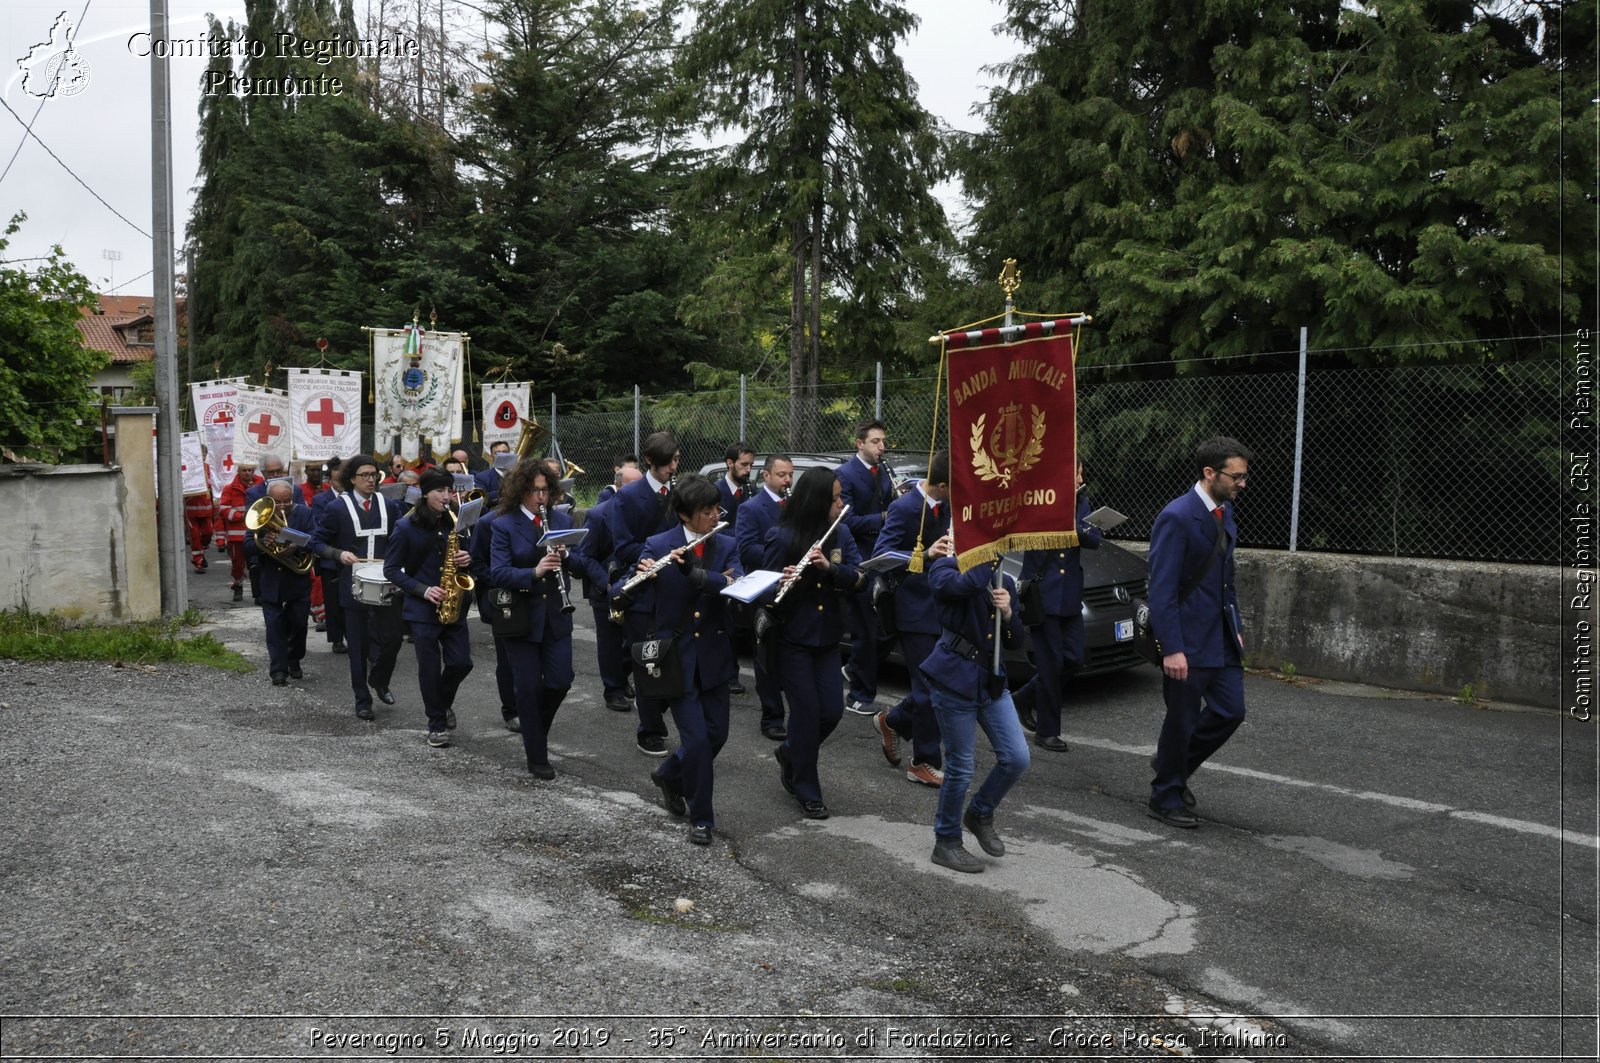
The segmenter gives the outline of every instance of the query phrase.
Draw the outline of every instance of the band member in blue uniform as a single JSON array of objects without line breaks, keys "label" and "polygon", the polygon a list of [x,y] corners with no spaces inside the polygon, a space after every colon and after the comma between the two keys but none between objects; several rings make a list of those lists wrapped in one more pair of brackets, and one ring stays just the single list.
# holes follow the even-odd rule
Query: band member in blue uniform
[{"label": "band member in blue uniform", "polygon": [[[599,502],[585,514],[584,526],[589,534],[573,554],[584,567],[585,596],[591,607],[594,619],[598,668],[602,682],[604,703],[608,709],[619,712],[634,712],[634,705],[629,694],[630,685],[625,636],[622,626],[610,620],[612,605],[610,586],[619,570],[613,560],[613,548],[608,522],[612,501]],[[624,466],[618,474],[621,485],[625,486],[643,477],[636,467]]]},{"label": "band member in blue uniform", "polygon": [[[913,757],[905,776],[913,782],[936,787],[943,783],[941,742],[927,681],[919,666],[932,649],[941,629],[926,574],[903,570],[892,578],[895,625],[911,683],[911,692],[891,709],[879,712],[873,721],[882,741],[884,755],[892,766],[900,766],[899,741],[906,737],[912,740]],[[877,545],[878,553],[890,550],[911,553],[922,543],[925,566],[950,553],[949,531],[949,452],[940,450],[933,456],[926,480],[891,503]]]},{"label": "band member in blue uniform", "polygon": [[[942,633],[923,664],[945,748],[944,780],[938,796],[932,862],[960,872],[982,872],[985,865],[964,848],[962,828],[969,829],[987,854],[1002,857],[1006,849],[993,824],[995,810],[1030,764],[1027,742],[1006,684],[1003,655],[999,673],[993,670],[996,611],[1001,615],[1004,647],[1019,646],[1024,633],[1013,606],[1016,585],[1008,575],[998,589],[992,585],[997,561],[960,572],[954,556],[935,561],[927,576],[939,610]],[[976,730],[981,726],[996,754],[996,762],[968,805],[966,799],[974,772]]]},{"label": "band member in blue uniform", "polygon": [[[490,566],[490,551],[493,524],[498,516],[498,510],[486,509],[473,527],[468,542],[468,552],[471,558],[479,616],[482,623],[490,624],[488,612],[483,606],[494,587]],[[509,657],[502,639],[494,638],[496,659],[495,678],[502,719],[507,729],[515,733],[520,732],[521,724],[515,696],[514,678]]]},{"label": "band member in blue uniform", "polygon": [[[457,720],[452,706],[459,686],[473,668],[467,624],[467,592],[444,585],[441,576],[454,523],[448,509],[453,491],[452,473],[428,469],[419,479],[421,498],[410,514],[399,521],[385,554],[384,577],[403,591],[402,617],[409,625],[417,655],[419,685],[428,725],[428,745],[435,747],[448,747]],[[468,576],[472,562],[469,552],[459,548],[459,537],[452,557],[457,575]],[[453,590],[457,597],[455,618],[445,623],[439,609]]]},{"label": "band member in blue uniform", "polygon": [[[786,506],[794,469],[792,459],[786,455],[775,454],[768,457],[762,472],[762,490],[742,505],[735,527],[735,537],[742,569],[748,573],[762,568],[768,534],[777,523]],[[777,678],[765,671],[758,653],[755,665],[755,683],[761,710],[760,726],[762,735],[770,740],[781,741],[787,736],[783,699]]]},{"label": "band member in blue uniform", "polygon": [[[303,679],[301,663],[305,655],[311,590],[311,575],[300,573],[290,566],[295,556],[306,556],[299,548],[281,555],[266,547],[276,542],[277,528],[268,528],[246,537],[244,547],[246,554],[256,556],[261,567],[259,587],[269,659],[269,676],[273,685],[282,686],[290,679]],[[311,535],[315,531],[309,507],[296,503],[296,491],[288,480],[280,479],[268,485],[266,494],[273,502],[289,528]]]},{"label": "band member in blue uniform", "polygon": [[1083,574],[1080,550],[1099,548],[1103,533],[1086,522],[1092,507],[1084,489],[1082,461],[1076,463],[1076,528],[1080,546],[1065,549],[1026,551],[1020,577],[1029,595],[1036,595],[1043,614],[1029,619],[1027,630],[1035,671],[1030,680],[1013,695],[1025,727],[1035,732],[1035,744],[1051,752],[1067,752],[1068,746],[1060,736],[1063,689],[1067,678],[1083,665],[1085,638],[1082,611]]},{"label": "band member in blue uniform", "polygon": [[788,736],[776,751],[784,788],[796,798],[806,819],[827,819],[830,813],[822,798],[818,773],[818,750],[840,721],[844,709],[839,645],[844,632],[846,602],[865,582],[856,545],[843,521],[824,541],[823,536],[842,509],[839,482],[832,469],[812,468],[800,477],[777,526],[769,532],[762,568],[781,572],[794,584],[774,610],[779,624],[778,679],[789,708]]},{"label": "band member in blue uniform", "polygon": [[509,443],[502,441],[493,444],[490,449],[490,458],[491,464],[487,469],[481,470],[474,474],[475,483],[484,492],[487,505],[491,507],[498,505],[503,476],[501,470],[495,467],[493,463],[500,454],[510,453]]},{"label": "band member in blue uniform", "polygon": [[382,560],[389,537],[402,516],[398,504],[377,493],[379,469],[371,455],[355,455],[344,463],[348,492],[324,508],[314,545],[333,549],[333,555],[319,549],[319,556],[337,556],[342,567],[338,575],[338,594],[345,618],[351,680],[356,702],[356,715],[363,720],[373,720],[372,693],[386,705],[393,705],[395,699],[389,688],[401,641],[401,622],[396,604],[365,605],[354,597],[352,567]]},{"label": "band member in blue uniform", "polygon": [[[268,484],[278,479],[286,479],[287,475],[283,459],[271,454],[260,457],[257,482],[245,492],[244,503],[246,508],[266,496]],[[260,586],[261,570],[261,556],[259,552],[253,553],[246,550],[247,572],[254,604],[261,604]]]},{"label": "band member in blue uniform", "polygon": [[[893,493],[892,480],[882,457],[886,449],[886,428],[874,419],[858,425],[856,432],[856,455],[836,468],[843,502],[852,508],[845,522],[862,556],[873,556]],[[872,582],[870,578],[862,582],[861,588],[849,602],[851,652],[847,672],[849,688],[845,708],[855,714],[875,716],[880,633],[876,614],[872,606]]]},{"label": "band member in blue uniform", "polygon": [[[649,538],[639,561],[639,572],[658,559],[673,556],[676,563],[666,566],[631,593],[650,610],[653,638],[671,639],[685,685],[680,695],[666,699],[679,734],[679,747],[650,775],[670,813],[688,816],[691,826],[689,840],[695,844],[709,844],[715,823],[713,808],[713,762],[728,737],[730,681],[738,672],[721,590],[742,574],[732,539],[718,534],[689,547],[689,543],[710,533],[722,518],[716,486],[703,477],[691,474],[682,479],[670,496],[680,527]],[[613,585],[614,594],[636,573],[625,573]]]},{"label": "band member in blue uniform", "polygon": [[1192,809],[1197,802],[1187,784],[1191,775],[1228,740],[1245,718],[1245,704],[1242,677],[1243,637],[1234,584],[1234,550],[1238,536],[1231,505],[1247,482],[1251,452],[1235,439],[1220,437],[1203,441],[1194,455],[1198,479],[1191,489],[1167,505],[1154,521],[1151,537],[1149,589],[1150,626],[1163,651],[1165,716],[1154,760],[1149,815],[1171,826],[1189,829],[1199,825]]},{"label": "band member in blue uniform", "polygon": [[613,459],[613,482],[603,487],[597,495],[597,505],[610,500],[625,484],[622,474],[623,468],[632,468],[635,472],[639,472],[639,460],[637,455],[616,455]]},{"label": "band member in blue uniform", "polygon": [[[322,582],[326,638],[334,654],[347,653],[345,617],[338,590],[340,564],[338,560],[318,559],[318,571]],[[341,460],[334,456],[327,464],[327,477],[328,489],[315,495],[309,506],[314,526],[321,525],[327,505],[336,504],[348,488],[341,477]]]},{"label": "band member in blue uniform", "polygon": [[571,614],[563,609],[563,581],[567,571],[582,575],[582,566],[564,551],[547,549],[540,541],[547,531],[571,529],[570,516],[553,509],[552,500],[560,475],[553,461],[521,462],[503,481],[499,513],[492,527],[490,577],[496,587],[527,593],[532,625],[527,635],[503,638],[511,664],[521,731],[529,771],[539,779],[554,779],[555,772],[548,759],[548,736],[554,718],[573,681]]},{"label": "band member in blue uniform", "polygon": [[[647,471],[643,478],[619,490],[610,505],[606,520],[612,541],[614,558],[620,572],[634,571],[647,538],[677,526],[677,520],[670,511],[667,497],[679,460],[678,444],[670,432],[657,432],[646,438],[642,448]],[[666,705],[661,700],[640,695],[636,700],[638,714],[637,749],[649,756],[667,756],[665,713]],[[637,603],[624,616],[624,633],[629,643],[646,635],[648,620],[646,614]]]},{"label": "band member in blue uniform", "polygon": [[727,446],[724,457],[726,473],[714,483],[718,493],[721,513],[720,519],[729,525],[722,534],[733,538],[738,510],[750,496],[749,487],[755,455],[752,447],[743,441]]}]

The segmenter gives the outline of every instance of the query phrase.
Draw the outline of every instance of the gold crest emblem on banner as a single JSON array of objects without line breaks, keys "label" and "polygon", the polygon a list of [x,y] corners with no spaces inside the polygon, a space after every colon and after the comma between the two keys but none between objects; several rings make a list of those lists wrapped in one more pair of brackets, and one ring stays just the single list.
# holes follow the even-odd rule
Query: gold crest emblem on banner
[{"label": "gold crest emblem on banner", "polygon": [[983,482],[998,481],[1002,489],[1009,488],[1012,478],[1036,466],[1043,455],[1046,430],[1046,414],[1039,406],[1030,404],[1031,419],[1024,417],[1021,403],[1013,403],[999,408],[992,433],[987,430],[987,413],[980,415],[973,424],[969,443],[973,454],[972,463],[974,471]]}]

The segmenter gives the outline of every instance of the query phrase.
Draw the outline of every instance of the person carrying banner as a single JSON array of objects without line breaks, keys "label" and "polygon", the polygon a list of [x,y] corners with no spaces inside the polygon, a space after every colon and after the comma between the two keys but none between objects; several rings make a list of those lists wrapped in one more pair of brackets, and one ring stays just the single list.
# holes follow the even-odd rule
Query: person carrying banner
[{"label": "person carrying banner", "polygon": [[826,819],[830,814],[822,796],[818,771],[819,748],[842,718],[844,696],[839,646],[845,629],[845,602],[867,581],[859,568],[861,556],[845,522],[837,522],[843,510],[839,480],[832,469],[812,468],[801,476],[777,525],[768,534],[762,568],[783,573],[782,599],[772,606],[778,624],[778,681],[790,711],[786,738],[776,751],[782,785],[797,801],[805,818]]},{"label": "person carrying banner", "polygon": [[[885,425],[875,419],[858,424],[855,436],[856,454],[835,469],[843,503],[851,508],[845,522],[857,547],[864,556],[872,556],[893,494],[892,479],[883,458],[887,446]],[[849,604],[850,655],[846,673],[850,685],[845,708],[856,715],[875,716],[880,629],[872,603],[873,579],[866,578]]]},{"label": "person carrying banner", "polygon": [[1232,505],[1247,482],[1252,453],[1235,439],[1220,437],[1204,440],[1195,451],[1196,484],[1161,510],[1151,533],[1149,591],[1150,627],[1163,653],[1163,690],[1166,712],[1152,764],[1153,775],[1148,814],[1168,825],[1186,829],[1197,828],[1196,800],[1187,783],[1192,774],[1229,739],[1245,718],[1242,660],[1244,642],[1234,583],[1234,549],[1238,538]]},{"label": "person carrying banner", "polygon": [[[911,739],[913,756],[905,776],[911,781],[935,788],[943,784],[941,741],[926,677],[920,666],[933,649],[940,632],[939,616],[925,572],[902,571],[891,578],[895,626],[911,682],[911,692],[893,707],[873,717],[886,760],[896,768],[902,763],[898,749],[901,739]],[[943,449],[933,455],[926,480],[890,504],[876,550],[913,552],[921,545],[927,563],[950,554],[949,455]]]},{"label": "person carrying banner", "polygon": [[1035,745],[1052,752],[1068,752],[1068,746],[1061,736],[1062,693],[1067,678],[1083,664],[1085,636],[1082,614],[1083,574],[1080,549],[1098,549],[1104,535],[1086,521],[1093,508],[1084,488],[1082,461],[1075,461],[1075,521],[1078,546],[1054,550],[1032,550],[1025,552],[1020,576],[1025,596],[1035,599],[1038,615],[1029,616],[1023,608],[1035,671],[1030,680],[1013,695],[1025,728],[1035,732]]},{"label": "person carrying banner", "polygon": [[213,533],[213,525],[217,517],[217,508],[211,492],[212,481],[209,463],[203,463],[202,468],[206,484],[205,491],[184,496],[184,514],[191,552],[191,563],[196,574],[202,574],[209,568],[205,552],[207,544]]},{"label": "person carrying banner", "polygon": [[[400,519],[385,551],[383,576],[405,593],[401,614],[411,629],[417,658],[419,686],[428,725],[427,744],[436,748],[449,746],[456,721],[453,705],[458,688],[473,668],[466,620],[465,593],[458,580],[470,570],[473,558],[460,546],[453,513],[448,512],[454,483],[451,473],[431,469],[420,477],[421,500],[409,515]],[[443,615],[443,607],[454,596],[452,615]]]},{"label": "person carrying banner", "polygon": [[[768,533],[775,527],[786,507],[794,470],[793,461],[788,455],[775,454],[768,456],[762,471],[762,489],[741,506],[739,518],[735,526],[735,538],[742,568],[747,573],[762,569]],[[783,696],[776,676],[766,671],[762,663],[761,654],[757,652],[755,663],[755,683],[761,711],[760,726],[762,736],[773,741],[783,741],[787,736]]]},{"label": "person carrying banner", "polygon": [[[401,516],[399,505],[377,493],[379,467],[371,455],[359,454],[342,463],[348,492],[324,506],[314,542],[318,555],[339,560],[338,595],[343,612],[349,647],[349,667],[358,718],[369,721],[375,719],[372,703],[373,694],[387,706],[396,701],[389,687],[401,643],[401,618],[395,604],[384,604],[356,598],[353,567],[383,560],[388,542]],[[373,584],[364,580],[364,591]]]},{"label": "person carrying banner", "polygon": [[247,532],[245,525],[245,514],[250,503],[246,497],[248,491],[259,482],[253,463],[243,463],[235,465],[235,477],[224,486],[220,494],[218,506],[222,529],[230,558],[230,586],[234,603],[242,601],[244,581],[247,573],[247,560],[244,549]]}]

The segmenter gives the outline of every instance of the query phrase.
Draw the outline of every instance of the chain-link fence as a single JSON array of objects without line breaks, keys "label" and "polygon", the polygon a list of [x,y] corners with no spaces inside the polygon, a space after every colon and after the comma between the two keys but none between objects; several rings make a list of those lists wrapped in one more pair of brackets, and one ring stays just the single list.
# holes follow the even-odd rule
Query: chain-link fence
[{"label": "chain-link fence", "polygon": [[[1077,371],[1078,441],[1092,500],[1130,515],[1113,537],[1145,539],[1159,510],[1196,479],[1190,456],[1200,439],[1230,434],[1254,450],[1250,481],[1237,504],[1242,545],[1285,549],[1290,543],[1297,471],[1300,481],[1297,548],[1357,553],[1557,564],[1562,464],[1558,433],[1559,363],[1530,363],[1310,371],[1306,376],[1303,443],[1295,460],[1299,380],[1295,372],[1187,377],[1154,381],[1099,382],[1093,367]],[[791,409],[789,390],[761,388],[640,397],[637,407],[597,413],[556,408],[555,428],[564,457],[586,468],[577,493],[586,502],[608,481],[614,455],[636,453],[636,442],[658,429],[671,429],[679,441],[685,470],[720,461],[727,444],[743,438],[758,451],[850,452],[857,422],[876,413],[888,425],[891,449],[926,453],[934,423],[934,379],[926,378],[822,386],[815,401]],[[936,446],[948,445],[943,411]]]}]

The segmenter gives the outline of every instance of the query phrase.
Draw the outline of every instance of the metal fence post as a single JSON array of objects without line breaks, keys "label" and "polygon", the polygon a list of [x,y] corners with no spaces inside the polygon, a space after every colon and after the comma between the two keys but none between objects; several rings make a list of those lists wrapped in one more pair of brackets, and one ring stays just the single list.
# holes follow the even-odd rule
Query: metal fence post
[{"label": "metal fence post", "polygon": [[1297,552],[1297,546],[1303,460],[1303,445],[1306,399],[1307,369],[1307,327],[1301,326],[1300,333],[1297,408],[1291,511],[1288,545],[1289,552]]},{"label": "metal fence post", "polygon": [[875,397],[874,420],[882,421],[883,415],[882,409],[883,397],[883,367],[881,361],[876,363],[875,382]]},{"label": "metal fence post", "polygon": [[552,441],[558,440],[556,423],[557,411],[557,401],[556,394],[552,391],[550,398],[550,419],[549,428]]},{"label": "metal fence post", "polygon": [[739,424],[738,438],[741,442],[747,439],[746,426],[747,405],[746,400],[746,387],[747,379],[745,374],[741,374],[740,379]]},{"label": "metal fence post", "polygon": [[633,439],[633,454],[640,455],[641,444],[640,427],[640,415],[641,403],[639,386],[636,384],[634,388]]}]

